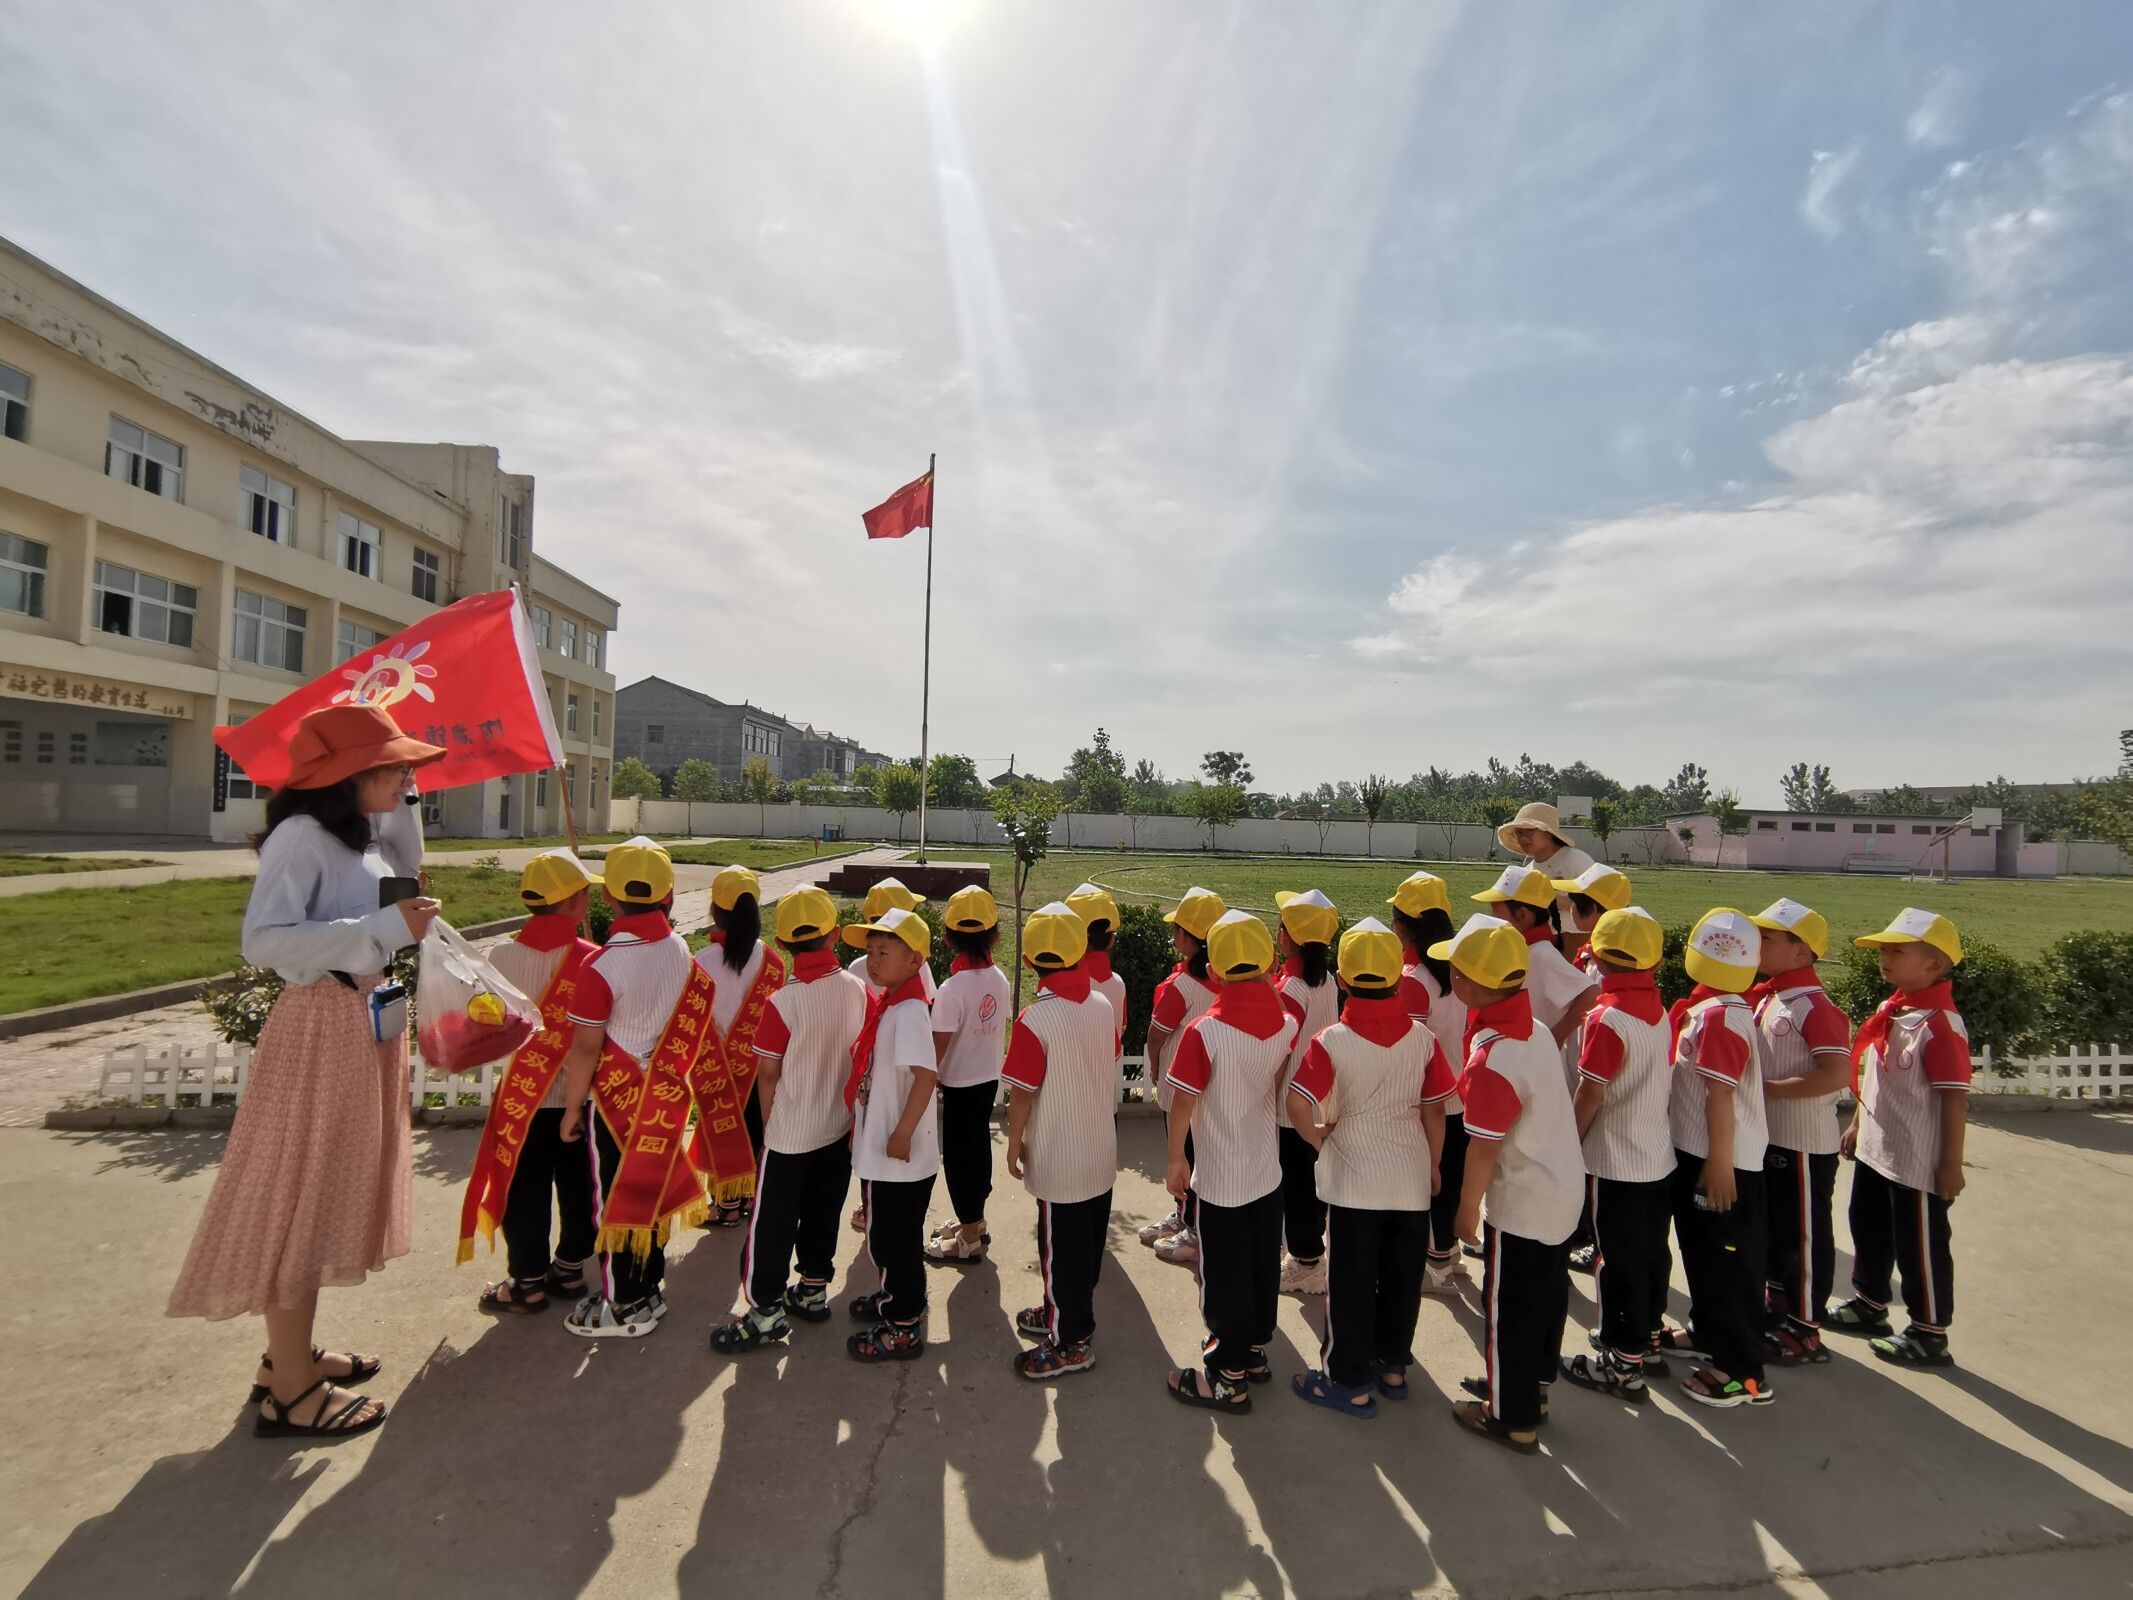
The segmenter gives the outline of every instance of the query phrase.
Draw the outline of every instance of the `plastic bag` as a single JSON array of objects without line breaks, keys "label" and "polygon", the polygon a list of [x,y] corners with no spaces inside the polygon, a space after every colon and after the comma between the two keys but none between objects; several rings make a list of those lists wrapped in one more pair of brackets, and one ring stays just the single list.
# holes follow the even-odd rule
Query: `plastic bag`
[{"label": "plastic bag", "polygon": [[431,923],[420,945],[416,998],[418,1047],[423,1058],[433,1067],[449,1072],[468,1071],[512,1054],[532,1037],[540,1027],[539,1005],[514,986],[472,945],[440,917]]}]

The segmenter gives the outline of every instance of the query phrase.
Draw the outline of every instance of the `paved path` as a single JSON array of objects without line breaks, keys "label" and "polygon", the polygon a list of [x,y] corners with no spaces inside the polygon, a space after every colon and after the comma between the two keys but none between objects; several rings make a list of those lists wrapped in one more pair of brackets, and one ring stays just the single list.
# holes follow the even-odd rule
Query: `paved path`
[{"label": "paved path", "polygon": [[[1248,1416],[1215,1420],[1167,1401],[1159,1377],[1199,1339],[1193,1280],[1132,1242],[1131,1228],[1157,1212],[1158,1123],[1127,1117],[1095,1371],[1044,1389],[1013,1378],[1011,1312],[1038,1299],[1029,1203],[1015,1184],[994,1197],[995,1264],[934,1276],[933,1344],[917,1363],[863,1370],[843,1355],[846,1319],[798,1330],[789,1352],[715,1359],[702,1336],[733,1296],[739,1237],[700,1232],[683,1241],[668,1286],[674,1312],[649,1340],[584,1345],[553,1317],[489,1324],[471,1301],[501,1257],[454,1269],[451,1236],[472,1133],[418,1135],[414,1253],[363,1288],[326,1292],[321,1338],[382,1353],[393,1418],[376,1436],[311,1452],[252,1437],[242,1403],[258,1325],[163,1321],[158,1313],[213,1178],[220,1134],[0,1135],[0,1270],[18,1285],[51,1284],[54,1261],[75,1269],[59,1292],[16,1294],[0,1324],[0,1592],[63,1598],[128,1594],[661,1596],[1072,1597],[1672,1595],[1889,1597],[2124,1596],[2133,1558],[2133,1402],[2107,1375],[2133,1312],[2133,1236],[2118,1224],[2133,1177],[2133,1122],[2067,1113],[1979,1121],[1956,1228],[1963,1296],[1954,1373],[1899,1373],[1845,1344],[1830,1367],[1780,1376],[1772,1408],[1712,1414],[1666,1396],[1640,1413],[1558,1385],[1545,1456],[1525,1460],[1458,1433],[1444,1412],[1457,1379],[1479,1369],[1472,1305],[1424,1304],[1416,1399],[1364,1425],[1303,1406],[1286,1389],[1314,1347],[1319,1306],[1285,1298],[1271,1355],[1277,1377]],[[1592,1316],[1579,1279],[1573,1319]]]}]

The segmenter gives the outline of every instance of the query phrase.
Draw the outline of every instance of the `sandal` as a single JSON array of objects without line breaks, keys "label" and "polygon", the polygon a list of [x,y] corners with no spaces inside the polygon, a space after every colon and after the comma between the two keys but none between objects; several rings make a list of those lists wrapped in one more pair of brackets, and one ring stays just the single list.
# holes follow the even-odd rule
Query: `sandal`
[{"label": "sandal", "polygon": [[[1381,1361],[1377,1366],[1375,1386],[1378,1395],[1390,1401],[1403,1402],[1410,1398],[1411,1389],[1406,1380],[1406,1366]],[[1396,1377],[1401,1380],[1397,1383],[1388,1381]]]},{"label": "sandal", "polygon": [[1700,1367],[1682,1379],[1681,1386],[1691,1399],[1714,1409],[1730,1409],[1744,1405],[1761,1406],[1774,1402],[1775,1392],[1765,1383],[1755,1379],[1741,1379],[1726,1377],[1713,1367]]},{"label": "sandal", "polygon": [[[289,1421],[289,1413],[312,1395],[327,1387],[332,1380],[321,1377],[286,1404],[269,1392],[261,1402],[259,1414],[255,1421],[255,1435],[263,1437],[294,1436],[345,1438],[369,1431],[386,1421],[386,1407],[364,1395],[353,1395],[346,1404],[328,1414],[325,1409],[328,1401],[321,1399],[319,1413],[310,1424]],[[349,1420],[371,1407],[369,1415],[361,1420]],[[268,1414],[270,1405],[276,1414]]]},{"label": "sandal", "polygon": [[1815,1329],[1799,1327],[1789,1322],[1765,1331],[1762,1338],[1765,1362],[1787,1367],[1828,1363],[1833,1358]]},{"label": "sandal", "polygon": [[848,1220],[851,1230],[864,1235],[867,1231],[868,1221],[866,1208],[862,1205],[852,1212]]},{"label": "sandal", "polygon": [[1537,1431],[1513,1429],[1489,1412],[1485,1403],[1476,1400],[1453,1403],[1451,1408],[1455,1421],[1466,1431],[1499,1443],[1524,1455],[1537,1455],[1541,1448]]},{"label": "sandal", "polygon": [[582,1262],[573,1268],[563,1268],[560,1263],[551,1263],[545,1278],[545,1287],[549,1293],[571,1299],[583,1298],[588,1290]]},{"label": "sandal", "polygon": [[862,1363],[914,1360],[924,1354],[925,1342],[920,1321],[906,1324],[883,1322],[870,1329],[851,1335],[847,1342],[848,1354]]},{"label": "sandal", "polygon": [[1244,1370],[1243,1374],[1247,1381],[1254,1384],[1264,1384],[1272,1382],[1272,1375],[1264,1347],[1254,1347],[1250,1360]]},{"label": "sandal", "polygon": [[1046,1307],[1041,1305],[1024,1309],[1016,1313],[1014,1320],[1016,1331],[1021,1337],[1048,1341],[1051,1337],[1050,1314]]},{"label": "sandal", "polygon": [[1252,1403],[1245,1375],[1212,1373],[1196,1368],[1192,1369],[1173,1369],[1166,1379],[1166,1389],[1174,1400],[1191,1407],[1236,1413],[1249,1412]]},{"label": "sandal", "polygon": [[711,1331],[709,1341],[711,1350],[724,1354],[737,1354],[767,1345],[785,1343],[790,1333],[790,1326],[781,1310],[775,1310],[766,1318],[759,1318],[755,1312],[746,1312]]},{"label": "sandal", "polygon": [[[378,1359],[359,1356],[351,1352],[330,1352],[314,1345],[311,1349],[311,1359],[315,1365],[330,1359],[338,1359],[349,1364],[349,1372],[342,1374],[322,1374],[322,1381],[337,1383],[365,1383],[378,1376],[382,1369],[382,1362]],[[271,1396],[270,1385],[254,1383],[247,1403],[257,1404]],[[263,1353],[259,1365],[271,1374],[273,1366],[270,1358]]]},{"label": "sandal", "polygon": [[1885,1309],[1856,1295],[1829,1311],[1822,1325],[1827,1331],[1867,1337],[1885,1337],[1894,1332]]},{"label": "sandal", "polygon": [[1935,1368],[1951,1367],[1955,1364],[1945,1335],[1925,1334],[1913,1328],[1899,1334],[1871,1339],[1869,1348],[1877,1358],[1893,1364]]},{"label": "sandal", "polygon": [[805,1321],[817,1323],[829,1320],[833,1314],[829,1303],[827,1283],[816,1284],[801,1280],[785,1289],[782,1302],[786,1312]]},{"label": "sandal", "polygon": [[1652,1337],[1652,1348],[1663,1353],[1693,1354],[1702,1355],[1708,1353],[1698,1341],[1693,1329],[1683,1329],[1662,1324]]},{"label": "sandal", "polygon": [[964,1235],[960,1227],[951,1226],[926,1241],[922,1247],[922,1253],[927,1261],[934,1264],[963,1266],[981,1263],[987,1259],[987,1246],[991,1235],[983,1234],[973,1241]]},{"label": "sandal", "polygon": [[[1485,1411],[1489,1398],[1488,1382],[1485,1377],[1471,1377],[1460,1380],[1460,1389],[1482,1403]],[[1549,1419],[1549,1403],[1544,1386],[1539,1407],[1539,1416],[1544,1424]]]},{"label": "sandal", "polygon": [[[1647,1378],[1668,1376],[1670,1371],[1670,1365],[1656,1335],[1643,1356],[1643,1372]],[[1605,1356],[1610,1348],[1603,1339],[1599,1330],[1595,1328],[1588,1334],[1588,1342],[1596,1353]]]},{"label": "sandal", "polygon": [[1292,1390],[1308,1403],[1363,1420],[1373,1419],[1377,1413],[1377,1402],[1370,1384],[1345,1385],[1331,1380],[1322,1369],[1310,1369],[1292,1378]]},{"label": "sandal", "polygon": [[888,1298],[887,1290],[878,1290],[869,1294],[859,1296],[848,1303],[848,1313],[853,1320],[868,1323],[877,1323],[884,1319],[883,1309]]},{"label": "sandal", "polygon": [[707,1220],[707,1226],[714,1226],[721,1229],[732,1229],[740,1226],[748,1219],[745,1207],[739,1202],[720,1203]]},{"label": "sandal", "polygon": [[1083,1340],[1063,1346],[1047,1342],[1018,1353],[1011,1363],[1018,1376],[1035,1382],[1089,1370],[1095,1364],[1091,1341]]},{"label": "sandal", "polygon": [[1641,1365],[1633,1367],[1611,1352],[1596,1357],[1581,1355],[1563,1358],[1559,1366],[1563,1377],[1576,1385],[1639,1405],[1651,1398]]},{"label": "sandal", "polygon": [[544,1312],[550,1307],[543,1280],[531,1280],[525,1283],[508,1279],[485,1286],[477,1300],[477,1310],[490,1315],[530,1315]]}]

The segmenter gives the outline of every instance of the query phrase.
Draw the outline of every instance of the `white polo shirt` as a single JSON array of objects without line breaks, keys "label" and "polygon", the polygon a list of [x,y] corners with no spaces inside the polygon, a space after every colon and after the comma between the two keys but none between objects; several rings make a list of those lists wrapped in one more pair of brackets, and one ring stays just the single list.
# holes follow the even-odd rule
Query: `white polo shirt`
[{"label": "white polo shirt", "polygon": [[710,976],[713,985],[712,1016],[720,1038],[730,1032],[743,1001],[760,974],[765,960],[780,961],[760,940],[751,951],[738,972],[727,964],[722,946],[715,943],[707,944],[695,953],[694,960]]},{"label": "white polo shirt", "polygon": [[[1849,1059],[1851,1040],[1850,1021],[1827,995],[1811,967],[1799,973],[1780,975],[1754,1003],[1764,1084],[1803,1077],[1813,1070],[1818,1052],[1839,1052]],[[1770,1145],[1809,1154],[1835,1154],[1841,1140],[1836,1109],[1842,1087],[1812,1098],[1765,1098]]]},{"label": "white polo shirt", "polygon": [[1698,985],[1686,1005],[1676,1039],[1670,1101],[1671,1136],[1678,1151],[1704,1158],[1710,1154],[1707,1106],[1711,1084],[1727,1085],[1734,1096],[1733,1165],[1737,1171],[1760,1172],[1767,1147],[1767,1120],[1761,1084],[1753,1011],[1743,995],[1717,992]]},{"label": "white polo shirt", "polygon": [[1529,969],[1525,989],[1531,1000],[1533,1015],[1543,1029],[1552,1032],[1580,995],[1594,986],[1593,980],[1571,963],[1549,939],[1528,942]]},{"label": "white polo shirt", "polygon": [[1020,1014],[1002,1076],[1011,1087],[1034,1094],[1026,1132],[1025,1188],[1036,1199],[1053,1204],[1074,1204],[1111,1192],[1117,1171],[1115,1025],[1109,1001],[1095,991],[1086,974],[1067,972],[1041,976],[1037,998]]},{"label": "white polo shirt", "polygon": [[1318,1198],[1329,1204],[1369,1210],[1427,1211],[1431,1205],[1430,1156],[1421,1114],[1424,1106],[1443,1104],[1454,1093],[1451,1066],[1434,1034],[1408,1016],[1398,997],[1390,999],[1351,998],[1340,1020],[1323,1030],[1306,1045],[1290,1086],[1320,1109],[1322,1118],[1332,1123],[1315,1163]]},{"label": "white polo shirt", "polygon": [[[1942,1152],[1941,1096],[1969,1092],[1972,1070],[1966,1024],[1953,1005],[1952,987],[1945,981],[1914,996],[1894,995],[1861,1031],[1871,1039],[1861,1058],[1861,1115],[1858,1159],[1898,1185],[1923,1192],[1933,1189]],[[1872,1040],[1877,1023],[1886,1023],[1885,1038]]]},{"label": "white polo shirt", "polygon": [[1582,1143],[1587,1170],[1594,1177],[1617,1182],[1652,1182],[1669,1176],[1677,1165],[1670,1118],[1672,1081],[1671,1032],[1653,973],[1607,973],[1602,976],[1600,997],[1584,1019],[1580,1032],[1578,1062],[1580,1080],[1604,1086],[1605,1095]]},{"label": "white polo shirt", "polygon": [[[1310,1042],[1336,1022],[1341,1013],[1340,993],[1338,984],[1330,969],[1315,989],[1304,980],[1299,961],[1285,966],[1277,976],[1277,990],[1285,1010],[1298,1023],[1298,1032],[1285,1068],[1284,1092],[1294,1075]],[[1288,1123],[1285,1104],[1283,1122]]]},{"label": "white polo shirt", "polygon": [[1485,1197],[1486,1220],[1498,1230],[1552,1246],[1566,1241],[1575,1229],[1583,1206],[1586,1174],[1569,1093],[1563,1079],[1561,1055],[1552,1038],[1532,1014],[1524,991],[1477,1014],[1474,1039],[1462,1080],[1466,1130],[1471,1138],[1499,1141],[1500,1155]]},{"label": "white polo shirt", "polygon": [[789,1155],[805,1154],[847,1137],[853,1123],[842,1097],[851,1069],[851,1051],[863,1021],[867,999],[864,984],[837,966],[833,952],[820,951],[797,955],[791,979],[770,998],[754,1043],[758,1056],[780,1062],[779,1075],[764,1133],[765,1148]]},{"label": "white polo shirt", "polygon": [[1214,1005],[1184,1028],[1171,1061],[1169,1077],[1177,1091],[1199,1097],[1192,1125],[1194,1152],[1192,1187],[1202,1203],[1228,1207],[1244,1206],[1278,1189],[1281,1179],[1278,1136],[1285,1070],[1297,1027],[1269,983],[1254,977],[1224,986]]},{"label": "white polo shirt", "polygon": [[861,1179],[907,1183],[935,1175],[939,1171],[938,1096],[928,1094],[905,1161],[893,1159],[886,1152],[887,1140],[903,1115],[915,1072],[937,1070],[929,1006],[923,999],[911,998],[889,1006],[881,1018],[863,1098],[855,1107],[853,1136],[854,1170]]},{"label": "white polo shirt", "polygon": [[942,1087],[973,1087],[998,1081],[1005,1049],[1006,1017],[1012,1001],[1008,977],[991,961],[965,963],[960,957],[947,980],[941,984],[933,1003],[931,1027],[935,1034],[953,1035],[939,1068]]},{"label": "white polo shirt", "polygon": [[[1205,1014],[1215,1000],[1216,988],[1212,982],[1195,978],[1181,962],[1157,987],[1152,1000],[1151,1029],[1178,1035],[1192,1021]],[[1174,1089],[1167,1071],[1158,1089],[1158,1106],[1167,1114],[1173,1103]]]},{"label": "white polo shirt", "polygon": [[574,1023],[604,1026],[607,1039],[642,1065],[657,1045],[687,983],[693,955],[662,913],[654,911],[617,915],[605,945],[589,958],[577,985],[569,1016]]},{"label": "white polo shirt", "polygon": [[1114,1050],[1115,1059],[1123,1060],[1123,1043],[1127,1022],[1128,998],[1124,979],[1113,970],[1109,951],[1093,951],[1084,956],[1081,968],[1090,975],[1095,991],[1104,996],[1113,1008],[1117,1034]]}]

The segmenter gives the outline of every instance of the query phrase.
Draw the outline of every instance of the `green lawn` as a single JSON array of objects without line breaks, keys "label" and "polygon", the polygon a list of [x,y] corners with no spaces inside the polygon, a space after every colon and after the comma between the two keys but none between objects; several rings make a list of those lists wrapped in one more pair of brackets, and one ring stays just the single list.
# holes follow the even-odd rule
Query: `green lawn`
[{"label": "green lawn", "polygon": [[[545,849],[569,845],[568,837],[560,835],[493,839],[493,838],[425,837],[425,852],[465,852],[492,853],[509,849]],[[635,836],[616,833],[579,835],[579,846],[614,844]],[[680,837],[672,835],[660,835],[655,838]]]},{"label": "green lawn", "polygon": [[[713,841],[705,844],[669,845],[669,854],[676,863],[721,867],[736,864],[763,871],[854,852],[869,847],[861,844],[823,846],[815,839],[768,839],[746,838]],[[603,851],[587,850],[588,860],[598,857]]]},{"label": "green lawn", "polygon": [[84,873],[166,865],[161,861],[143,858],[90,858],[71,856],[41,855],[0,852],[0,877]]},{"label": "green lawn", "polygon": [[[239,963],[239,931],[252,880],[235,877],[78,891],[62,890],[0,899],[0,1015],[227,971]],[[518,914],[518,874],[497,869],[434,867],[427,870],[431,886],[454,925],[468,926]]]},{"label": "green lawn", "polygon": [[[1784,874],[1676,866],[1656,868],[1617,862],[1632,881],[1637,900],[1664,924],[1687,923],[1717,904],[1755,911],[1784,895],[1821,910],[1839,939],[1881,927],[1902,906],[1917,905],[1949,915],[1968,939],[1991,943],[2020,958],[2032,959],[2063,933],[2085,930],[2133,932],[2133,880],[1961,881],[1948,885],[1851,875]],[[1413,863],[1070,851],[1048,856],[1038,867],[1024,902],[1032,908],[1090,879],[1124,898],[1172,902],[1194,884],[1212,888],[1234,905],[1272,915],[1275,890],[1320,888],[1352,919],[1383,914],[1383,903]],[[1460,899],[1492,883],[1502,864],[1428,864],[1451,884],[1459,921],[1474,907]],[[952,846],[938,852],[947,859],[981,861],[991,866],[993,891],[1005,902],[1011,882],[1009,855],[1004,851]]]}]

